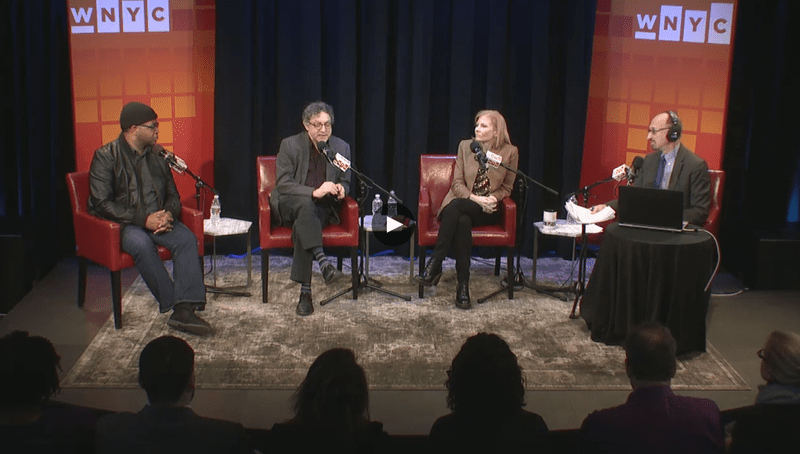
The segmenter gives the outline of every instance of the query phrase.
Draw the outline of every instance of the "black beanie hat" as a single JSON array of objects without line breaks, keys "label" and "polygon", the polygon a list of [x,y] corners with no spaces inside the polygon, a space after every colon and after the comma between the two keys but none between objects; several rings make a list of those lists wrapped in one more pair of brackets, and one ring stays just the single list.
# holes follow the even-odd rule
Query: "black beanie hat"
[{"label": "black beanie hat", "polygon": [[120,116],[120,124],[123,131],[124,131],[135,125],[140,125],[152,120],[157,119],[157,114],[151,107],[139,102],[130,102],[123,107]]}]

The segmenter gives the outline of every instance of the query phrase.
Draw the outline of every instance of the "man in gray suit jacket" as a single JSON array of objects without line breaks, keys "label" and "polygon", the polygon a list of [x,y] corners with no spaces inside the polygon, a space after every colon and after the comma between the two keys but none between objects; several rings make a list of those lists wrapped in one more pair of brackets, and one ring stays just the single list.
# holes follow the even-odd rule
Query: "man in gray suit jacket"
[{"label": "man in gray suit jacket", "polygon": [[292,228],[292,239],[294,247],[292,268],[290,279],[301,284],[301,291],[296,313],[302,316],[310,315],[313,311],[310,282],[311,282],[313,259],[317,261],[327,286],[345,275],[327,260],[322,248],[322,228],[329,224],[338,224],[340,220],[338,215],[343,198],[349,193],[350,171],[343,171],[331,164],[321,149],[321,145],[330,149],[333,155],[338,154],[350,160],[350,146],[344,141],[331,135],[334,116],[332,107],[324,102],[314,102],[305,107],[302,118],[306,131],[282,140],[276,162],[276,185],[270,196],[270,204],[279,224]]},{"label": "man in gray suit jacket", "polygon": [[[708,217],[710,202],[710,180],[707,163],[681,143],[682,123],[674,111],[666,111],[654,117],[649,127],[647,137],[653,152],[646,156],[638,176],[634,181],[633,186],[677,190],[682,191],[684,195],[683,221],[702,226]],[[607,206],[602,204],[593,207],[592,211],[596,213]],[[617,200],[608,201],[608,205],[617,210]]]}]

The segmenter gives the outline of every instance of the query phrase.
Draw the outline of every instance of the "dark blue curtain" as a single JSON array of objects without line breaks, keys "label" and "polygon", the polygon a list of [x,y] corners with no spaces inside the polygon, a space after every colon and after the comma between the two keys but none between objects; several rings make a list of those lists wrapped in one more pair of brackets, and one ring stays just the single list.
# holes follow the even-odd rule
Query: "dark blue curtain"
[{"label": "dark blue curtain", "polygon": [[[511,138],[520,151],[520,170],[565,195],[576,188],[579,181],[595,12],[595,1],[571,0],[534,1],[522,0],[402,0],[390,1],[326,0],[217,2],[217,42],[215,140],[215,180],[229,215],[256,220],[255,161],[258,155],[276,155],[281,139],[303,130],[300,117],[305,104],[320,99],[332,104],[335,112],[334,134],[352,144],[357,168],[385,188],[394,189],[413,213],[417,210],[420,154],[455,154],[458,142],[473,135],[473,117],[479,109],[497,109],[506,117]],[[540,219],[543,207],[562,207],[562,198],[547,197],[534,185],[528,191],[528,221]],[[529,240],[524,250],[532,248]]]},{"label": "dark blue curtain", "polygon": [[784,236],[800,237],[797,221],[799,183],[800,179],[800,143],[797,139],[797,131],[800,121],[798,77],[795,62],[800,54],[800,30],[791,24],[800,18],[800,2],[786,0],[750,1],[739,2],[737,16],[723,167],[726,172],[726,183],[722,214],[723,260],[740,270],[751,257],[752,233],[753,228],[781,229]]},{"label": "dark blue curtain", "polygon": [[2,163],[0,167],[0,234],[20,236],[26,241],[26,257],[16,257],[20,265],[31,269],[35,279],[50,270],[65,254],[74,253],[74,240],[69,202],[66,189],[65,174],[75,168],[70,59],[68,41],[66,0],[3,0],[0,4],[0,45],[2,49],[2,80],[0,84],[2,143]]}]

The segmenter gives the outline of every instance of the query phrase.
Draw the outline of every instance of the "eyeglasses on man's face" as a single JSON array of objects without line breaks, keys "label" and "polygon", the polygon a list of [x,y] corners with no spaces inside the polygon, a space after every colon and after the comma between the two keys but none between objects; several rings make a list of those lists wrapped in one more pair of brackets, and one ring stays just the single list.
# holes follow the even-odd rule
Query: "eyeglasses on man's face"
[{"label": "eyeglasses on man's face", "polygon": [[324,123],[318,122],[309,122],[309,124],[317,130],[320,130],[324,128],[330,130],[333,124],[329,121]]},{"label": "eyeglasses on man's face", "polygon": [[152,124],[144,124],[138,125],[136,126],[147,128],[153,130],[158,129],[160,123],[156,122]]},{"label": "eyeglasses on man's face", "polygon": [[647,130],[648,134],[650,134],[654,135],[659,132],[661,131],[670,129],[672,127],[665,127],[663,128],[657,129],[651,128]]}]

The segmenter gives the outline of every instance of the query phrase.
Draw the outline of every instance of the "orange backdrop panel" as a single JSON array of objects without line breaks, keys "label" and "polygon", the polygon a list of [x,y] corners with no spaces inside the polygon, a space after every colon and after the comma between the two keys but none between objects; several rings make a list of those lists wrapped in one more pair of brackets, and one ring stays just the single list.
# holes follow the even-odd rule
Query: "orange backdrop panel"
[{"label": "orange backdrop panel", "polygon": [[[582,186],[610,177],[613,169],[623,163],[630,165],[635,156],[641,156],[651,151],[646,140],[646,131],[653,116],[667,110],[675,110],[684,122],[682,143],[706,160],[712,170],[721,168],[725,127],[724,123],[728,97],[736,1],[720,2],[705,0],[658,1],[654,0],[598,0],[581,181]],[[610,183],[594,188],[592,205],[616,197],[614,185]]]},{"label": "orange backdrop panel", "polygon": [[[214,106],[215,0],[68,0],[74,99],[77,171],[89,170],[94,150],[120,135],[119,114],[124,103],[138,101],[152,106],[159,117],[159,143],[185,160],[191,170],[213,186],[214,129],[213,118]],[[194,208],[195,181],[188,174],[174,176],[184,204]]]}]

